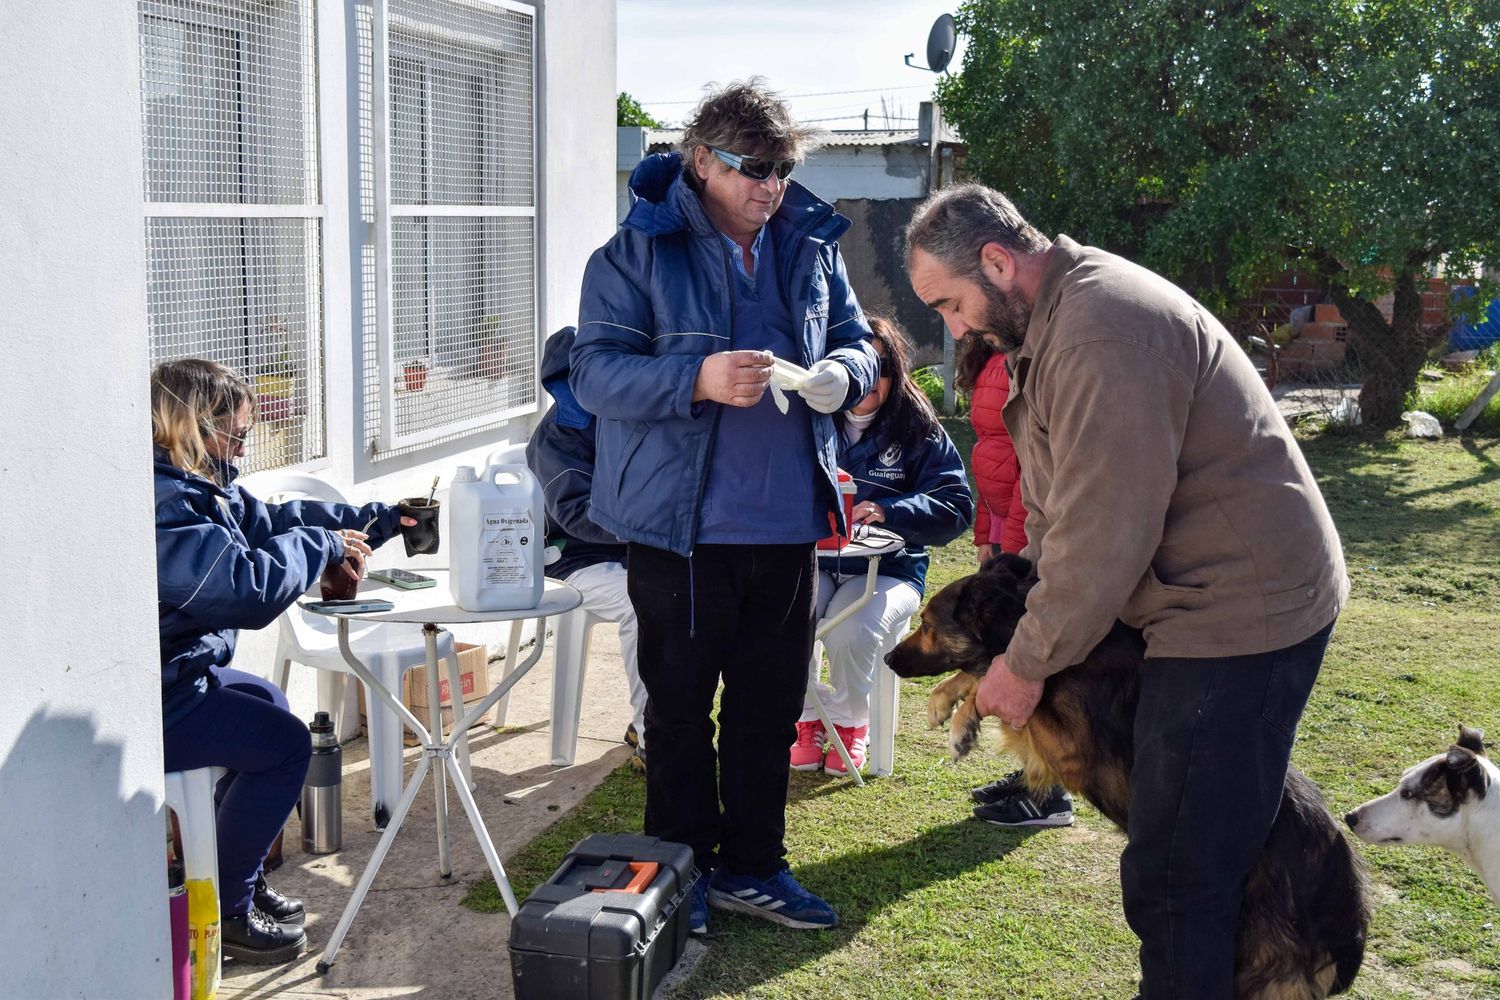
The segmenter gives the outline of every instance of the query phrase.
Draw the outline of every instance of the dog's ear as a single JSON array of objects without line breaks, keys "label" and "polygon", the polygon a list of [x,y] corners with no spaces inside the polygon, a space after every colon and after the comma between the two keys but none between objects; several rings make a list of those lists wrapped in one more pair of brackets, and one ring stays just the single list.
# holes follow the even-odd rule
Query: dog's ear
[{"label": "dog's ear", "polygon": [[1470,750],[1475,754],[1481,755],[1485,753],[1484,736],[1483,730],[1460,725],[1457,746]]},{"label": "dog's ear", "polygon": [[1004,652],[1025,609],[1024,600],[1018,593],[1018,581],[1003,574],[986,572],[972,575],[964,580],[954,605],[953,618],[957,625],[980,643],[986,655],[992,657]]},{"label": "dog's ear", "polygon": [[1444,762],[1446,766],[1446,776],[1449,792],[1455,802],[1461,802],[1471,793],[1481,800],[1486,796],[1488,779],[1484,769],[1479,766],[1477,754],[1467,746],[1454,745],[1448,750]]},{"label": "dog's ear", "polygon": [[1033,563],[1017,554],[1002,552],[986,565],[986,570],[1008,572],[1019,581],[1025,581],[1032,573]]}]

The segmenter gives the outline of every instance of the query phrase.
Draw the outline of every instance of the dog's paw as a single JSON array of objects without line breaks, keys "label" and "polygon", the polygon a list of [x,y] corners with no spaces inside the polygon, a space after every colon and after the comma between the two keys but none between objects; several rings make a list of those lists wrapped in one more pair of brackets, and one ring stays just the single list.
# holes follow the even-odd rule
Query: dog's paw
[{"label": "dog's paw", "polygon": [[981,722],[972,691],[960,704],[954,716],[949,738],[950,752],[955,763],[969,754],[977,744],[981,729]]},{"label": "dog's paw", "polygon": [[934,690],[929,698],[927,708],[927,724],[930,729],[941,728],[951,717],[957,705],[955,700],[939,690]]},{"label": "dog's paw", "polygon": [[958,707],[974,690],[977,680],[969,673],[960,671],[947,678],[936,686],[929,697],[927,715],[929,728],[939,728],[951,718]]}]

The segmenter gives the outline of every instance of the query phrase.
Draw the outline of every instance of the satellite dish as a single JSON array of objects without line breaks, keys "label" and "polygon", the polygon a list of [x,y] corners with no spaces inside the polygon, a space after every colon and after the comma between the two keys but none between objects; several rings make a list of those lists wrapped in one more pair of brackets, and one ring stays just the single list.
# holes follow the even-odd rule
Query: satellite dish
[{"label": "satellite dish", "polygon": [[933,25],[927,42],[926,53],[929,68],[934,72],[944,72],[954,53],[956,41],[956,27],[954,19],[950,14],[944,13],[937,18]]},{"label": "satellite dish", "polygon": [[923,67],[912,64],[914,53],[907,54],[904,59],[905,65],[919,69],[927,69],[933,72],[943,72],[951,60],[956,47],[956,25],[952,15],[945,13],[937,18],[930,31],[926,49],[927,66]]}]

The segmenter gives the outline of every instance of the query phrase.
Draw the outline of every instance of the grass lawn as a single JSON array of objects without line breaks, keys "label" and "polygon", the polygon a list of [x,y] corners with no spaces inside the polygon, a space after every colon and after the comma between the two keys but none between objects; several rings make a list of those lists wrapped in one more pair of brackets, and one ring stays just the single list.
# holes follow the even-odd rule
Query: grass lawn
[{"label": "grass lawn", "polygon": [[[927,730],[923,717],[929,683],[904,683],[895,775],[857,789],[847,781],[794,773],[788,819],[789,859],[799,880],[834,904],[845,923],[831,932],[796,932],[713,910],[715,937],[677,997],[991,998],[1118,998],[1133,995],[1136,972],[1134,940],[1121,914],[1117,865],[1124,838],[1092,808],[1081,803],[1074,827],[1024,834],[971,821],[967,791],[1014,766],[989,743],[958,767],[947,761],[944,733]],[[1320,784],[1335,814],[1388,790],[1406,767],[1453,742],[1459,721],[1500,734],[1500,439],[1411,441],[1327,436],[1303,443],[1343,536],[1353,588],[1299,734],[1293,760]],[[1500,907],[1491,904],[1478,877],[1446,853],[1427,848],[1373,849],[1358,845],[1372,876],[1377,906],[1364,968],[1350,997],[1500,998]],[[623,766],[570,814],[512,859],[508,868],[520,898],[546,877],[574,842],[590,832],[639,832],[645,793],[641,777]],[[935,554],[930,591],[971,570],[972,545],[966,537]],[[502,908],[492,883],[481,883],[465,902],[478,909]],[[972,442],[966,423],[948,423],[964,455]]]}]

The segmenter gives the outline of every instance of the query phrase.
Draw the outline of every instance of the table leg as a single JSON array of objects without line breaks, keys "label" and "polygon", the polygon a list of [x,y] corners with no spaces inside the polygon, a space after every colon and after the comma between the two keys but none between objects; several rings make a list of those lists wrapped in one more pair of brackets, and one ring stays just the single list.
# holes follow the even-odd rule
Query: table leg
[{"label": "table leg", "polygon": [[[424,755],[419,761],[410,782],[371,857],[325,948],[322,959],[317,963],[317,970],[321,975],[328,972],[356,914],[414,801],[430,765],[430,758]],[[440,784],[445,779],[439,771],[436,777]]]},{"label": "table leg", "polygon": [[462,677],[459,660],[456,651],[445,658],[451,692],[459,692],[451,699],[454,706],[454,740],[456,744],[461,767],[460,772],[463,781],[471,792],[478,786],[473,782],[467,728],[459,729],[456,724],[460,721],[459,710],[462,706]]},{"label": "table leg", "polygon": [[449,755],[446,765],[454,771],[454,782],[456,793],[469,819],[475,835],[505,903],[510,916],[514,918],[518,911],[518,904],[501,862],[471,792],[464,781],[457,761]]},{"label": "table leg", "polygon": [[[423,628],[427,659],[427,677],[429,692],[430,722],[433,744],[444,744],[441,720],[439,666],[436,648],[437,627],[429,622]],[[435,806],[438,840],[439,875],[445,879],[451,877],[451,866],[447,808],[447,783],[445,769],[439,768],[434,774]],[[452,692],[455,696],[455,721],[462,704],[461,692]],[[424,759],[431,752],[424,746]]]}]

